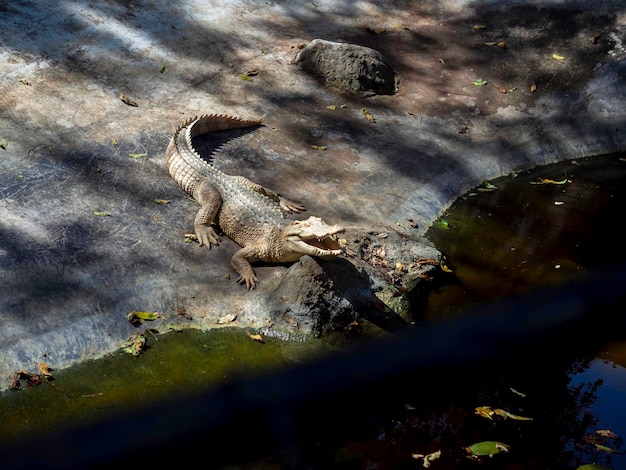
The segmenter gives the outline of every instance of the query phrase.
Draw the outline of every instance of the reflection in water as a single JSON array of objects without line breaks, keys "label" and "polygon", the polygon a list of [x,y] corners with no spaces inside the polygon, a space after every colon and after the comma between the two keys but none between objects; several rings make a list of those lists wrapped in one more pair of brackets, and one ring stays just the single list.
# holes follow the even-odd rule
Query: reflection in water
[{"label": "reflection in water", "polygon": [[626,430],[626,408],[625,404],[626,388],[626,368],[614,362],[611,349],[624,348],[624,344],[612,344],[609,350],[588,361],[571,374],[570,392],[578,397],[578,408],[579,412],[577,419],[585,433],[583,441],[577,442],[568,442],[568,452],[574,455],[577,461],[591,461],[610,466],[616,469],[626,468],[626,458],[623,454],[626,449],[623,443]]}]

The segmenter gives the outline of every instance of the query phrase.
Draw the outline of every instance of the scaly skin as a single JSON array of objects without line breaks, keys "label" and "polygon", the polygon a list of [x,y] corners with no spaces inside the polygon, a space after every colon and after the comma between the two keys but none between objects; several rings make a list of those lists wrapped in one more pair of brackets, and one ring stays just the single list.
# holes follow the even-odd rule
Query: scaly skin
[{"label": "scaly skin", "polygon": [[219,245],[219,237],[214,227],[218,225],[222,232],[242,247],[231,258],[232,266],[239,275],[238,282],[245,283],[248,290],[253,289],[258,281],[250,263],[260,261],[273,263],[292,262],[305,255],[327,258],[335,257],[341,253],[335,236],[344,230],[340,225],[329,226],[319,218],[313,216],[301,221],[293,221],[286,218],[285,213],[297,213],[305,208],[301,205],[288,200],[276,193],[241,176],[227,175],[200,157],[193,146],[193,138],[207,133],[262,125],[262,120],[248,120],[226,115],[205,115],[186,121],[178,127],[167,148],[166,159],[170,174],[177,183],[201,205],[194,222],[195,232],[201,246]]}]

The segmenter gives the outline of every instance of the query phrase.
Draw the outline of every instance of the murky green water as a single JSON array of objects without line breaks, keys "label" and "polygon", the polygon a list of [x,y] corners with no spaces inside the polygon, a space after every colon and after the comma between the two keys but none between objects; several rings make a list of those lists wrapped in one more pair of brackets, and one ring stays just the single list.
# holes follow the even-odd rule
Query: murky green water
[{"label": "murky green water", "polygon": [[97,422],[100,418],[156,403],[170,397],[191,394],[228,381],[232,375],[257,374],[314,357],[317,353],[312,345],[298,342],[290,343],[266,337],[263,344],[253,340],[242,329],[225,328],[206,332],[193,329],[156,336],[146,331],[147,349],[139,356],[120,351],[102,359],[92,361],[60,371],[53,371],[54,380],[30,388],[25,380],[21,380],[21,390],[4,392],[0,398],[0,438],[33,433],[58,431],[66,425]]},{"label": "murky green water", "polygon": [[[626,161],[617,155],[554,165],[491,182],[498,189],[473,191],[453,205],[427,235],[443,251],[455,271],[429,296],[421,314],[424,319],[451,318],[492,299],[529,292],[536,288],[578,278],[592,271],[611,268],[626,262],[619,229],[626,197]],[[626,468],[626,457],[580,441],[580,437],[600,429],[609,429],[618,436],[601,441],[609,447],[623,452],[622,440],[626,437],[626,343],[608,344],[593,357],[581,357],[571,364],[566,374],[552,376],[550,370],[537,371],[541,384],[519,376],[519,386],[533,398],[524,405],[494,373],[494,384],[487,390],[464,390],[459,384],[459,400],[425,414],[415,412],[411,403],[397,403],[397,413],[383,419],[372,417],[371,425],[337,447],[319,448],[327,468],[421,468],[422,463],[411,455],[468,441],[494,439],[513,442],[521,452],[508,459],[500,454],[482,464],[483,468],[504,468],[576,468],[575,463],[594,461],[617,468]],[[313,359],[321,348],[330,351],[344,347],[343,340],[329,338],[324,348],[304,343],[287,343],[267,337],[264,345],[250,339],[243,330],[225,329],[212,332],[188,331],[155,337],[147,333],[149,349],[138,358],[123,352],[62,371],[54,371],[55,380],[30,389],[23,380],[21,392],[4,392],[0,397],[0,438],[62,429],[67,424],[96,422],[102,417],[160,401],[165,397],[180,396],[227,382],[232,375],[258,372]],[[511,410],[537,417],[531,424],[516,422],[505,430],[473,414],[475,404],[508,404]],[[432,468],[460,468],[456,459],[435,461]],[[464,461],[463,465],[473,469],[477,462]],[[551,444],[537,451],[548,440]],[[560,426],[548,426],[558,420]],[[375,401],[370,411],[375,415]]]},{"label": "murky green water", "polygon": [[[426,316],[444,316],[490,300],[530,291],[536,288],[579,278],[595,270],[613,268],[626,262],[626,253],[619,227],[626,197],[623,185],[626,180],[626,162],[616,155],[553,165],[520,174],[514,178],[504,178],[491,182],[497,189],[486,193],[478,187],[453,205],[442,218],[449,225],[447,230],[436,224],[426,233],[439,249],[450,254],[450,261],[456,266],[454,283],[442,287],[428,298]],[[542,179],[557,182],[540,184]]]}]

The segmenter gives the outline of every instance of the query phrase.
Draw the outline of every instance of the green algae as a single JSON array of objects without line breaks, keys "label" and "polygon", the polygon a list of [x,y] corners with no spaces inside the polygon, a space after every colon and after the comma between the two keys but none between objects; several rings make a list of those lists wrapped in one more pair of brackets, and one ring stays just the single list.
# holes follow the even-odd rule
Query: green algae
[{"label": "green algae", "polygon": [[[140,355],[136,356],[120,351],[97,360],[90,360],[63,370],[53,371],[54,381],[45,381],[37,387],[28,387],[23,379],[19,391],[6,391],[0,394],[0,438],[14,437],[57,430],[67,425],[91,423],[112,414],[122,413],[135,407],[151,405],[170,397],[195,393],[227,382],[231,377],[259,373],[318,355],[321,343],[289,343],[278,339],[265,337],[263,344],[249,338],[245,330],[236,328],[222,328],[218,330],[204,331],[192,329],[158,335],[146,334],[148,348]],[[332,345],[326,343],[324,349],[332,349]]]}]

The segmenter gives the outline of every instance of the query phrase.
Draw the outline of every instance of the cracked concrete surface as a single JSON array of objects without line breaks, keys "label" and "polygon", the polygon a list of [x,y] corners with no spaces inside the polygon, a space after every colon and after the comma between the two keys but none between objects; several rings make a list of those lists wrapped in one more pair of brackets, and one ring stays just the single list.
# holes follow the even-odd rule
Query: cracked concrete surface
[{"label": "cracked concrete surface", "polygon": [[[372,231],[393,230],[419,237],[455,198],[478,183],[521,169],[562,160],[626,150],[626,7],[612,2],[392,1],[388,2],[333,0],[267,2],[252,0],[115,1],[51,0],[0,2],[0,59],[3,65],[0,100],[0,139],[7,143],[0,151],[0,376],[3,386],[16,368],[32,368],[46,353],[56,368],[113,350],[134,331],[124,316],[133,309],[172,313],[177,304],[210,319],[236,310],[241,326],[258,325],[256,310],[264,292],[247,293],[230,278],[229,259],[236,247],[227,241],[211,252],[183,242],[183,234],[191,231],[196,208],[169,177],[163,162],[164,150],[176,124],[193,115],[216,111],[265,120],[265,127],[238,140],[235,152],[225,152],[215,162],[227,171],[242,174],[301,203],[328,222]],[[380,50],[400,74],[398,94],[361,99],[333,94],[299,71],[293,61],[301,45],[316,38],[360,44]],[[268,284],[287,267],[258,267],[259,280]],[[118,98],[122,91],[139,106],[128,106]],[[489,82],[484,88],[472,85],[478,77]],[[375,117],[375,123],[364,118],[364,107]],[[93,211],[110,212],[110,217],[96,217]],[[154,199],[171,199],[171,204],[155,204]],[[250,81],[240,76],[254,70]]]}]

